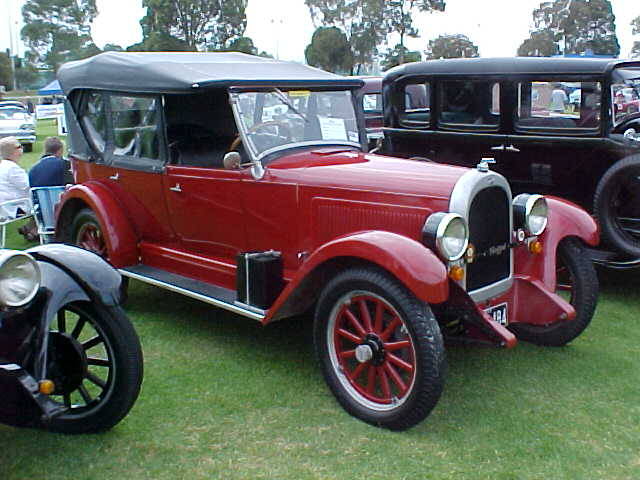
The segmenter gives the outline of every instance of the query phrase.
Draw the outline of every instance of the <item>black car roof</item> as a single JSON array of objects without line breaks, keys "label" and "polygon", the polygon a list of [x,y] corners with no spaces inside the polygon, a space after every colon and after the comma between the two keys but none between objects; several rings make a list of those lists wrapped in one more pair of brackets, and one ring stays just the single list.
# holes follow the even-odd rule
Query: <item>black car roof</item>
[{"label": "black car roof", "polygon": [[104,90],[117,90],[138,93],[164,92],[169,93],[191,92],[201,88],[236,86],[266,86],[270,85],[300,87],[327,86],[341,88],[358,88],[364,84],[361,80],[343,77],[298,63],[282,61],[234,52],[197,53],[191,52],[106,52],[87,59],[64,64],[58,72],[58,78],[65,94],[80,88],[86,88]]},{"label": "black car roof", "polygon": [[391,81],[406,75],[451,75],[455,74],[468,75],[516,75],[539,74],[581,74],[602,75],[610,71],[614,68],[628,65],[640,67],[640,62],[636,62],[609,58],[578,58],[556,57],[509,57],[507,58],[466,58],[433,60],[405,64],[389,70],[385,77],[385,81]]}]

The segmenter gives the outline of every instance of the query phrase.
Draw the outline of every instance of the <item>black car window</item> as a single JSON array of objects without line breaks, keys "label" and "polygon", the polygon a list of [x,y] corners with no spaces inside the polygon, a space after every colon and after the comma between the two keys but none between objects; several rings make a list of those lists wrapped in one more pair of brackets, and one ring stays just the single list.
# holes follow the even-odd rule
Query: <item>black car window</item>
[{"label": "black car window", "polygon": [[114,147],[113,154],[118,156],[139,157],[151,159],[159,159],[159,143],[158,112],[157,99],[152,97],[137,97],[121,95],[111,95],[110,99],[111,121],[113,132]]},{"label": "black car window", "polygon": [[89,141],[96,150],[103,153],[105,149],[107,127],[106,122],[107,118],[105,109],[104,94],[93,92],[87,93],[86,101],[81,118],[81,122]]},{"label": "black car window", "polygon": [[599,82],[551,81],[532,81],[518,83],[518,105],[515,122],[516,130],[523,132],[557,133],[578,134],[598,128],[600,124],[601,102],[601,87]]},{"label": "black car window", "polygon": [[428,82],[407,83],[403,88],[402,94],[403,96],[403,109],[400,113],[400,125],[412,128],[423,128],[429,126],[430,120],[430,104],[431,88]]},{"label": "black car window", "polygon": [[441,82],[439,124],[448,129],[458,129],[460,125],[464,130],[472,129],[487,130],[494,130],[498,128],[500,120],[499,104],[500,88],[498,83],[490,81],[452,80]]}]

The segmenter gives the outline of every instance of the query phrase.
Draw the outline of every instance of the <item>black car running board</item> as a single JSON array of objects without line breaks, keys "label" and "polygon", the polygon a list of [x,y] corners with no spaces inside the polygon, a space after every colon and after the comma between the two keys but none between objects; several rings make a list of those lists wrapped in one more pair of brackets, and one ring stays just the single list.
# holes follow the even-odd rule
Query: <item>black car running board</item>
[{"label": "black car running board", "polygon": [[123,276],[137,280],[187,296],[261,322],[265,317],[266,311],[238,302],[236,291],[216,286],[197,280],[145,265],[140,264],[135,266],[118,269]]}]

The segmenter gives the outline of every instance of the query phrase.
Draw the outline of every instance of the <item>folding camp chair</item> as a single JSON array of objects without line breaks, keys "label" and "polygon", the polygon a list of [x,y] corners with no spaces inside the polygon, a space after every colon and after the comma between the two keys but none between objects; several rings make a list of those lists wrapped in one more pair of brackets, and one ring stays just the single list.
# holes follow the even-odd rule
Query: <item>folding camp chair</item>
[{"label": "folding camp chair", "polygon": [[[0,203],[0,248],[4,248],[6,240],[6,229],[9,224],[31,217],[31,203],[29,198],[21,198]],[[17,215],[15,213],[17,208],[27,212],[29,212]]]},{"label": "folding camp chair", "polygon": [[31,192],[33,208],[32,212],[36,222],[37,229],[41,244],[49,243],[55,235],[55,207],[58,203],[61,195],[65,190],[65,186],[53,186],[49,187],[35,187],[31,188]]}]

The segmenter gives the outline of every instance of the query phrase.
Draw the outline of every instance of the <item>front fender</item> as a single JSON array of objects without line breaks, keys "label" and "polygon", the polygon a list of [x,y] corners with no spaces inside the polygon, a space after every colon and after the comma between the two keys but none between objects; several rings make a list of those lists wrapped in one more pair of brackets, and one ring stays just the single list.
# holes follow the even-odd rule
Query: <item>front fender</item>
[{"label": "front fender", "polygon": [[[74,246],[59,244],[47,244],[34,247],[26,251],[41,264],[50,264],[54,265],[72,279],[77,288],[81,289],[90,300],[111,306],[119,304],[120,298],[120,287],[122,279],[119,273],[103,259],[94,253]],[[55,281],[43,274],[43,287],[45,282],[51,285],[51,290],[56,290]]]},{"label": "front fender", "polygon": [[117,267],[121,267],[138,263],[139,254],[138,249],[138,237],[130,221],[121,205],[111,191],[99,182],[95,181],[74,185],[61,196],[61,206],[58,212],[56,231],[63,231],[65,226],[61,224],[65,218],[72,222],[72,216],[65,215],[65,209],[71,208],[75,201],[79,201],[86,205],[94,211],[98,218],[103,232],[108,251],[108,257],[111,264]]},{"label": "front fender", "polygon": [[428,303],[441,303],[447,300],[449,293],[448,275],[445,265],[434,253],[422,244],[405,236],[385,231],[366,231],[334,239],[318,248],[304,263],[275,302],[263,322],[267,323],[274,318],[290,296],[308,275],[327,261],[339,258],[356,258],[379,266],[395,277],[419,299]]},{"label": "front fender", "polygon": [[543,246],[543,253],[535,255],[530,253],[526,246],[521,246],[516,249],[515,260],[515,273],[521,275],[529,275],[540,279],[550,291],[555,291],[556,277],[556,251],[561,240],[567,237],[577,237],[590,246],[596,246],[599,242],[599,231],[597,223],[586,211],[577,205],[566,200],[551,196],[545,196],[548,206],[548,223],[544,232],[539,238]]}]

